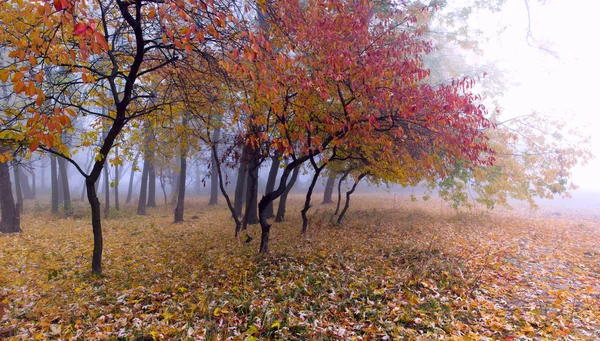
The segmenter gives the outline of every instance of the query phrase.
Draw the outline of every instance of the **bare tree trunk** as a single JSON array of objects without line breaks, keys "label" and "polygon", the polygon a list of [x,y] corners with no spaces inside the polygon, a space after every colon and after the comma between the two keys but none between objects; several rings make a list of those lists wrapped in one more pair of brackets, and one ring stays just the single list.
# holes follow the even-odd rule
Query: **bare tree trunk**
[{"label": "bare tree trunk", "polygon": [[306,234],[307,229],[308,225],[308,220],[307,213],[311,206],[310,205],[311,197],[319,176],[321,172],[325,167],[326,163],[320,166],[319,167],[311,156],[310,160],[312,165],[315,170],[315,173],[312,180],[306,195],[305,203],[303,208],[301,212],[303,221],[301,234]]},{"label": "bare tree trunk", "polygon": [[137,164],[140,153],[140,151],[139,150],[136,154],[132,164],[130,176],[126,201],[125,203],[128,204],[131,202],[133,190],[133,184],[135,169],[137,168]]},{"label": "bare tree trunk", "polygon": [[148,166],[148,160],[144,158],[142,175],[140,189],[140,193],[138,203],[137,214],[140,215],[146,215],[146,199],[148,180],[148,175],[149,171]]},{"label": "bare tree trunk", "polygon": [[151,159],[149,165],[148,182],[148,192],[147,207],[156,207],[156,177],[154,157],[154,153],[152,153],[152,157],[151,155],[152,161]]},{"label": "bare tree trunk", "polygon": [[161,188],[163,192],[164,198],[164,203],[166,207],[168,205],[168,201],[167,196],[165,183],[164,178],[163,176],[159,176],[159,180]]},{"label": "bare tree trunk", "polygon": [[72,215],[72,206],[71,201],[69,184],[67,166],[67,161],[63,158],[58,158],[58,166],[59,174],[61,178],[62,188],[60,189],[63,193],[64,211],[66,215]]},{"label": "bare tree trunk", "polygon": [[257,204],[258,200],[258,170],[260,166],[253,152],[252,155],[253,155],[252,159],[248,165],[248,182],[246,202],[245,213],[243,224],[243,230],[246,230],[247,225],[253,225],[259,223],[258,216]]},{"label": "bare tree trunk", "polygon": [[109,168],[108,164],[105,164],[104,167],[103,171],[104,175],[104,191],[105,197],[104,214],[104,218],[108,218],[110,211],[110,191]]},{"label": "bare tree trunk", "polygon": [[217,166],[217,171],[219,178],[219,183],[220,189],[222,194],[225,199],[229,209],[235,222],[235,236],[237,237],[240,230],[241,224],[237,214],[225,189],[222,173],[219,160],[216,146],[212,144],[211,148],[213,157]]},{"label": "bare tree trunk", "polygon": [[[116,212],[120,210],[119,203],[119,167],[118,163],[119,162],[115,163],[115,173],[114,190],[115,208]],[[118,159],[119,155],[118,147],[116,147],[115,150],[115,154],[117,159]]]},{"label": "bare tree trunk", "polygon": [[[180,163],[180,171],[178,181],[179,181],[178,186],[177,204],[174,213],[174,222],[176,223],[184,221],[184,209],[185,199],[186,181],[187,161],[186,156],[187,152],[187,148],[186,144],[181,146]],[[187,120],[184,115],[182,119],[182,123],[183,127],[187,127]]]},{"label": "bare tree trunk", "polygon": [[[25,172],[23,167],[19,167],[19,173],[21,189],[23,196],[23,200],[28,200],[35,199],[35,191],[29,183],[29,179],[26,173]],[[26,171],[30,174],[33,172],[30,170]],[[35,182],[35,178],[34,175],[32,178],[33,178]]]},{"label": "bare tree trunk", "polygon": [[246,186],[247,168],[247,147],[244,147],[238,170],[235,190],[234,197],[234,208],[236,213],[238,217],[242,215],[242,209],[245,202],[244,190]]},{"label": "bare tree trunk", "polygon": [[[213,153],[212,157],[211,178],[211,192],[209,201],[209,205],[216,205],[218,202],[218,191],[219,183],[217,168],[217,162]],[[220,138],[220,134],[221,128],[216,128],[214,132],[212,141],[213,145],[217,146]]]},{"label": "bare tree trunk", "polygon": [[[0,218],[0,232],[5,233],[10,233],[21,232],[20,225],[20,213],[19,215],[20,208],[15,205],[10,178],[10,172],[8,164],[4,163],[0,163],[0,191],[3,195],[0,195],[0,210],[1,214]],[[4,152],[5,150],[0,149],[0,152]]]},{"label": "bare tree trunk", "polygon": [[23,211],[23,195],[21,186],[20,169],[18,162],[13,162],[12,167],[13,165],[13,170],[15,183],[15,187],[17,200],[17,203],[16,203],[19,208],[19,213],[20,215]]},{"label": "bare tree trunk", "polygon": [[332,172],[331,172],[327,179],[325,188],[323,200],[321,204],[328,204],[333,203],[332,197],[335,181],[336,175]]},{"label": "bare tree trunk", "polygon": [[51,201],[52,213],[58,213],[59,207],[59,197],[58,180],[57,161],[57,157],[53,155],[51,158]]},{"label": "bare tree trunk", "polygon": [[32,178],[31,191],[32,189],[32,198],[30,199],[36,199],[37,192],[36,183],[36,174],[35,169],[30,169],[29,172]]},{"label": "bare tree trunk", "polygon": [[101,225],[101,221],[100,202],[96,193],[95,182],[88,178],[86,180],[87,197],[91,207],[92,219],[92,227],[94,238],[94,244],[92,262],[92,272],[96,274],[101,274],[102,270],[102,259],[103,241]]},{"label": "bare tree trunk", "polygon": [[299,167],[294,168],[290,182],[287,184],[286,188],[282,194],[279,199],[278,211],[274,222],[283,222],[285,219],[286,204],[288,195],[295,183],[297,179],[299,173],[300,165]]},{"label": "bare tree trunk", "polygon": [[350,199],[351,194],[354,192],[358,184],[367,174],[368,173],[362,173],[358,177],[350,190],[346,192],[346,200],[344,208],[340,214],[337,221],[337,224],[340,224],[346,212],[349,207]]},{"label": "bare tree trunk", "polygon": [[[272,161],[265,190],[265,193],[273,192],[279,169],[280,161],[279,154],[278,154],[271,158]],[[273,202],[271,202],[266,208],[265,214],[267,219],[271,219],[274,215],[273,208]]]},{"label": "bare tree trunk", "polygon": [[343,173],[338,182],[338,196],[336,208],[334,215],[337,215],[339,212],[341,201],[341,196],[342,198],[341,191],[341,186],[349,174],[351,170],[348,170]]}]

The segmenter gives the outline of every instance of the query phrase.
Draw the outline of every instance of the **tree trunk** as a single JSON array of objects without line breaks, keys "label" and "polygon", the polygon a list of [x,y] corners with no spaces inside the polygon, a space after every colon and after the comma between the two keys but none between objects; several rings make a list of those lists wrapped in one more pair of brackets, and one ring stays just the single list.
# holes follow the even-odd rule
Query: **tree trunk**
[{"label": "tree trunk", "polygon": [[[186,157],[187,151],[187,146],[183,145],[181,146],[180,163],[180,171],[178,179],[178,187],[177,204],[174,213],[174,222],[176,223],[184,221],[184,209],[185,199],[186,181],[187,161]],[[184,115],[182,119],[182,125],[187,128],[187,120]]]},{"label": "tree trunk", "polygon": [[147,207],[156,207],[156,176],[154,158],[154,153],[152,153],[151,158],[149,165],[148,182],[148,190]]},{"label": "tree trunk", "polygon": [[235,237],[237,237],[240,230],[241,224],[237,215],[234,207],[225,189],[224,183],[219,160],[216,146],[212,144],[211,148],[213,157],[217,166],[217,171],[219,178],[219,183],[220,189],[222,194],[225,199],[229,209],[235,222]]},{"label": "tree trunk", "polygon": [[[19,167],[19,172],[21,189],[23,196],[23,200],[28,200],[35,199],[35,189],[30,185],[28,176],[25,172],[22,167]],[[35,176],[32,176],[34,183],[35,181]],[[27,172],[31,174],[31,170]]]},{"label": "tree trunk", "polygon": [[19,164],[17,162],[13,162],[13,169],[15,184],[15,188],[17,200],[17,203],[16,203],[19,208],[19,213],[20,215],[23,211],[23,195],[21,186],[21,182],[20,173],[21,173]]},{"label": "tree trunk", "polygon": [[334,215],[337,215],[339,212],[341,201],[341,196],[342,198],[341,191],[341,186],[349,174],[351,170],[346,170],[340,178],[338,182],[338,196],[336,208]]},{"label": "tree trunk", "polygon": [[52,213],[58,213],[59,207],[59,195],[57,169],[57,157],[53,155],[51,158],[51,201]]},{"label": "tree trunk", "polygon": [[147,159],[144,158],[142,175],[140,189],[140,193],[138,202],[137,215],[146,215],[146,198],[148,183],[149,163]]},{"label": "tree trunk", "polygon": [[[213,153],[212,157],[211,178],[211,192],[209,201],[209,205],[215,205],[218,203],[218,199],[219,181],[217,167],[217,162]],[[216,146],[220,138],[220,128],[216,128],[213,135],[212,143]]]},{"label": "tree trunk", "polygon": [[[254,225],[259,223],[258,214],[257,201],[258,203],[258,171],[260,166],[258,162],[256,157],[253,157],[248,166],[248,174],[246,203],[244,220],[243,225],[243,230],[246,230],[247,225]],[[252,154],[254,155],[254,151]]]},{"label": "tree trunk", "polygon": [[104,191],[105,196],[104,213],[104,218],[108,218],[110,211],[110,185],[108,164],[105,164],[104,167],[103,171],[104,175]]},{"label": "tree trunk", "polygon": [[36,183],[36,174],[35,169],[32,169],[28,172],[30,172],[32,179],[31,190],[32,188],[32,198],[30,199],[36,199],[37,192]]},{"label": "tree trunk", "polygon": [[337,221],[337,224],[340,224],[346,212],[349,207],[350,199],[351,194],[354,192],[358,184],[367,174],[368,173],[361,173],[355,182],[350,190],[346,192],[346,200],[344,208],[340,214]]},{"label": "tree trunk", "polygon": [[168,205],[168,201],[167,197],[165,181],[163,176],[159,176],[159,181],[164,197],[164,203],[166,207]]},{"label": "tree trunk", "polygon": [[137,169],[137,164],[140,153],[140,151],[139,150],[136,154],[132,164],[130,176],[126,201],[125,203],[128,204],[131,202],[133,190],[133,183],[135,171],[136,167]]},{"label": "tree trunk", "polygon": [[235,190],[234,197],[234,207],[236,214],[238,217],[242,215],[242,209],[245,202],[244,189],[246,187],[247,167],[247,149],[248,148],[244,147],[238,170]]},{"label": "tree trunk", "polygon": [[303,208],[301,212],[303,221],[301,234],[306,234],[307,229],[308,225],[308,220],[307,213],[310,208],[311,197],[319,176],[321,172],[325,167],[326,163],[319,167],[316,163],[312,157],[311,162],[315,171],[315,173],[312,180],[306,195],[305,203]]},{"label": "tree trunk", "polygon": [[[10,172],[8,164],[4,163],[0,163],[0,191],[3,195],[0,195],[0,210],[1,214],[0,219],[0,232],[5,233],[10,233],[21,232],[20,225],[20,216],[19,212],[20,208],[15,205],[10,178]],[[1,149],[0,149],[0,153],[6,151]]]},{"label": "tree trunk", "polygon": [[[277,177],[279,169],[280,161],[279,155],[278,154],[271,158],[272,162],[268,177],[268,179],[265,190],[265,193],[269,193],[273,191]],[[265,214],[267,219],[271,219],[274,215],[273,210],[273,202],[271,202],[266,208]]]},{"label": "tree trunk", "polygon": [[[115,206],[115,210],[118,211],[120,210],[119,203],[119,167],[118,162],[114,165],[115,171],[114,192]],[[119,156],[118,148],[117,146],[115,149],[115,153],[117,160]]]},{"label": "tree trunk", "polygon": [[59,174],[61,178],[62,188],[59,190],[63,192],[64,211],[66,215],[72,215],[72,206],[71,201],[69,184],[67,166],[67,161],[63,158],[58,158],[58,166]]},{"label": "tree trunk", "polygon": [[279,201],[278,210],[275,220],[275,222],[282,222],[285,220],[285,216],[287,197],[289,193],[294,185],[297,179],[299,172],[300,167],[294,168],[290,182],[287,185],[285,190],[280,197]]},{"label": "tree trunk", "polygon": [[325,187],[324,192],[323,200],[321,204],[329,204],[333,203],[332,196],[335,183],[335,178],[336,178],[335,174],[332,173],[328,176]]},{"label": "tree trunk", "polygon": [[96,274],[101,274],[102,270],[102,259],[103,241],[101,225],[101,217],[100,202],[96,193],[95,181],[92,181],[89,177],[86,180],[87,197],[90,204],[92,216],[92,227],[94,239],[93,255],[92,260],[92,272]]}]

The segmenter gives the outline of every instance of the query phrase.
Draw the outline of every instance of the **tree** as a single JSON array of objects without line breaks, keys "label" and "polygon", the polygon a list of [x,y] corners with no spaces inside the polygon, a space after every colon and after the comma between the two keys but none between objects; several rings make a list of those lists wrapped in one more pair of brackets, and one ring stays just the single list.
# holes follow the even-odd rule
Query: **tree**
[{"label": "tree", "polygon": [[[1,81],[12,80],[14,96],[22,100],[22,107],[33,110],[16,110],[13,115],[26,129],[10,132],[22,144],[27,145],[32,153],[39,149],[66,158],[86,180],[87,195],[92,211],[92,228],[94,236],[92,271],[99,274],[102,270],[102,231],[100,206],[95,187],[110,152],[123,130],[131,121],[157,110],[167,102],[164,89],[148,87],[157,71],[170,66],[183,55],[179,52],[193,47],[202,52],[208,38],[216,40],[218,33],[214,28],[224,26],[225,14],[220,11],[218,5],[211,5],[210,11],[196,2],[142,0],[105,2],[64,0],[52,2],[3,1],[0,20],[2,24],[1,41],[6,42],[8,57],[12,59],[12,67],[2,69]],[[71,126],[71,118],[80,115],[91,115],[106,125],[108,130],[95,154],[91,171],[87,172],[73,159],[71,149],[89,146],[97,133],[90,131],[81,140],[81,146],[68,147],[61,141],[60,134]],[[109,108],[109,115],[104,115],[93,108]],[[56,71],[57,77],[43,77],[51,69]],[[24,19],[15,23],[15,18]]]}]

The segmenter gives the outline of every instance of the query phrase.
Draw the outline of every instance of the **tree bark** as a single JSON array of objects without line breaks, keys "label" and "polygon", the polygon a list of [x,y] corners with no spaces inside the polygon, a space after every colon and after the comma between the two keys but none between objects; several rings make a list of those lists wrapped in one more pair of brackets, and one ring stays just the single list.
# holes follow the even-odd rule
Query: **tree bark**
[{"label": "tree bark", "polygon": [[58,158],[58,168],[59,174],[61,178],[62,188],[60,188],[63,194],[64,211],[66,215],[72,215],[72,205],[71,201],[69,184],[67,166],[67,161],[63,158]]},{"label": "tree bark", "polygon": [[91,207],[92,219],[92,227],[94,239],[94,244],[92,262],[92,272],[96,274],[101,274],[102,270],[102,259],[103,241],[101,225],[101,217],[100,202],[96,194],[95,181],[92,181],[89,177],[86,180],[87,197]]},{"label": "tree bark", "polygon": [[340,224],[346,212],[349,207],[350,199],[351,194],[354,192],[358,184],[367,174],[368,173],[361,173],[355,182],[350,190],[346,192],[346,200],[344,208],[340,214],[337,221],[337,224]]},{"label": "tree bark", "polygon": [[[25,172],[23,167],[19,167],[19,173],[21,189],[23,196],[23,200],[28,200],[35,199],[35,192],[34,185],[32,186],[30,185],[28,176]],[[35,176],[32,176],[34,183],[35,185]],[[29,170],[28,169],[28,173],[32,174],[33,173]]]},{"label": "tree bark", "polygon": [[[278,173],[279,169],[280,162],[279,153],[271,158],[272,161],[265,190],[265,194],[273,191]],[[271,202],[266,208],[265,214],[267,219],[271,219],[274,215],[273,208],[273,202]]]},{"label": "tree bark", "polygon": [[105,164],[104,167],[103,171],[104,175],[104,191],[105,196],[104,213],[104,218],[108,218],[110,211],[110,187],[109,172],[109,168],[107,164]]},{"label": "tree bark", "polygon": [[[19,212],[20,208],[15,205],[10,178],[10,172],[8,164],[4,163],[0,163],[0,191],[3,195],[0,195],[0,210],[1,214],[0,218],[0,232],[5,233],[12,233],[21,232],[20,225],[20,216]],[[5,150],[0,149],[0,152],[4,152]]]},{"label": "tree bark", "polygon": [[[119,203],[119,176],[120,178],[119,171],[119,167],[118,163],[119,162],[115,163],[115,173],[114,190],[115,210],[118,211],[120,210]],[[118,147],[116,147],[115,149],[115,153],[117,160],[119,156],[119,154]]]},{"label": "tree bark", "polygon": [[342,196],[341,193],[341,186],[349,174],[351,170],[348,170],[343,173],[338,182],[338,196],[336,208],[334,215],[337,215],[339,212],[341,201]]},{"label": "tree bark", "polygon": [[237,214],[233,205],[225,189],[222,173],[219,160],[216,146],[213,144],[211,147],[213,157],[217,166],[217,171],[219,178],[219,183],[220,189],[222,194],[225,199],[229,209],[235,222],[235,237],[237,237],[240,230],[241,224]]},{"label": "tree bark", "polygon": [[248,166],[248,182],[245,213],[243,225],[243,230],[246,230],[247,225],[254,225],[259,223],[257,201],[258,203],[258,173],[260,165],[258,161],[254,151],[252,153],[252,158]]},{"label": "tree bark", "polygon": [[311,197],[319,176],[321,172],[325,167],[327,163],[325,163],[319,167],[316,163],[312,157],[310,160],[312,165],[315,170],[315,173],[312,180],[306,195],[305,203],[303,208],[301,212],[303,221],[301,233],[306,235],[308,224],[308,220],[307,213],[310,208]]},{"label": "tree bark", "polygon": [[140,187],[140,193],[138,202],[137,215],[146,215],[146,198],[148,183],[148,177],[149,169],[148,160],[144,158],[142,175]]},{"label": "tree bark", "polygon": [[51,158],[51,207],[52,213],[58,213],[59,207],[59,195],[57,169],[57,157],[53,155]]},{"label": "tree bark", "polygon": [[[217,161],[215,158],[214,152],[212,156],[211,178],[211,192],[209,201],[209,205],[217,205],[218,201],[219,180],[217,168]],[[218,149],[217,145],[220,138],[220,134],[221,128],[217,127],[214,132],[212,142],[214,146]]]},{"label": "tree bark", "polygon": [[235,190],[234,197],[234,208],[237,216],[240,217],[242,214],[242,209],[245,202],[244,189],[246,187],[247,167],[247,147],[244,147],[238,170]]},{"label": "tree bark", "polygon": [[[184,209],[185,199],[186,181],[187,161],[186,157],[187,151],[187,146],[183,145],[181,146],[180,163],[180,171],[178,179],[178,189],[177,204],[174,213],[174,222],[176,223],[184,221]],[[182,125],[187,128],[187,120],[184,115],[182,119]]]},{"label": "tree bark", "polygon": [[133,190],[133,183],[135,171],[136,167],[137,169],[137,164],[140,153],[140,151],[139,150],[136,154],[132,164],[129,182],[128,187],[128,191],[126,200],[125,204],[129,204],[131,201]]},{"label": "tree bark", "polygon": [[156,207],[156,172],[154,158],[154,153],[151,154],[151,159],[149,164],[148,183],[148,192],[147,207]]},{"label": "tree bark", "polygon": [[32,178],[31,191],[32,189],[32,198],[30,199],[36,199],[37,190],[36,185],[36,174],[35,169],[34,169],[29,170],[29,171]]},{"label": "tree bark", "polygon": [[328,176],[326,183],[323,200],[321,204],[328,204],[333,203],[332,196],[335,183],[335,177],[336,179],[335,173],[334,175],[333,172]]},{"label": "tree bark", "polygon": [[294,168],[290,182],[287,185],[285,190],[282,194],[279,199],[278,210],[275,220],[275,222],[283,222],[285,219],[286,204],[288,195],[295,183],[297,179],[299,172],[300,167]]},{"label": "tree bark", "polygon": [[18,162],[13,162],[13,169],[15,184],[15,188],[17,200],[17,203],[16,203],[19,208],[19,213],[20,215],[23,211],[23,194],[21,186],[20,169]]}]

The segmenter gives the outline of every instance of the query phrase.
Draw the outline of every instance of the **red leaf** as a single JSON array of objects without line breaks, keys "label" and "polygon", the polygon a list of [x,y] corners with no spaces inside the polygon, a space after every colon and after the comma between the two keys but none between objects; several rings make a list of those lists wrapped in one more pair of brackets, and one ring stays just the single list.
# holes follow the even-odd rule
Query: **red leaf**
[{"label": "red leaf", "polygon": [[77,23],[74,28],[73,34],[76,36],[78,36],[82,35],[86,31],[89,26],[86,24],[81,23]]}]

